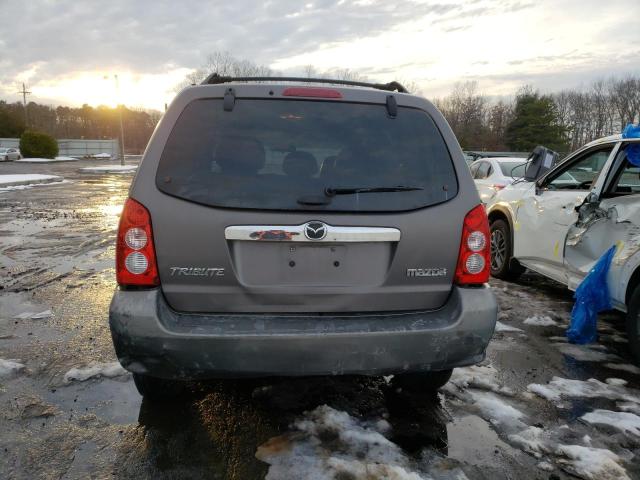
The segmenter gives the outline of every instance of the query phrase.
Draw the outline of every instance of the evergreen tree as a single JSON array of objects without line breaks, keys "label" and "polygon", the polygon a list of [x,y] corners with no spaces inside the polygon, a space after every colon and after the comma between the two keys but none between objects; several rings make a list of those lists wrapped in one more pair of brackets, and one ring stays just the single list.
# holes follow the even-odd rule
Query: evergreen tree
[{"label": "evergreen tree", "polygon": [[565,152],[568,148],[568,141],[566,129],[561,126],[555,103],[552,97],[540,94],[529,87],[525,87],[517,94],[513,117],[506,130],[506,143],[512,151],[529,151],[539,145],[545,146],[559,152]]}]

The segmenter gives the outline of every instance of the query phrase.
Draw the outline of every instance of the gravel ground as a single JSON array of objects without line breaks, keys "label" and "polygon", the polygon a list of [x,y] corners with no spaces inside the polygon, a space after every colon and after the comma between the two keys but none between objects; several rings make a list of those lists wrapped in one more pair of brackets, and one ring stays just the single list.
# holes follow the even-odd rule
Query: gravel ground
[{"label": "gravel ground", "polygon": [[0,163],[0,175],[34,173],[61,175],[68,182],[0,192],[0,478],[228,478],[232,479],[331,478],[553,479],[578,477],[602,480],[640,477],[640,369],[631,365],[620,313],[602,314],[599,323],[601,344],[583,347],[566,344],[563,337],[572,304],[571,294],[562,287],[531,273],[516,283],[490,281],[501,307],[499,327],[482,366],[460,369],[438,395],[414,395],[391,388],[387,378],[338,377],[194,383],[187,398],[162,405],[141,401],[130,376],[116,365],[107,322],[108,305],[115,285],[113,263],[115,233],[119,214],[132,174],[81,174],[78,169],[100,165],[99,160],[52,164]]}]

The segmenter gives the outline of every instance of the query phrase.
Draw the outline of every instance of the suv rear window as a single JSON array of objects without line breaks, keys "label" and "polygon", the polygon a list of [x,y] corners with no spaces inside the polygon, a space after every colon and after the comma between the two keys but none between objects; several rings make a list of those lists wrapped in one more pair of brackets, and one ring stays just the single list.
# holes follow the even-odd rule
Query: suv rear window
[{"label": "suv rear window", "polygon": [[[311,209],[326,211],[395,211],[416,209],[446,201],[457,194],[457,181],[449,152],[432,118],[423,110],[400,107],[396,118],[389,118],[385,105],[361,104],[338,102],[265,99],[237,99],[233,111],[223,111],[222,99],[199,99],[187,105],[173,128],[160,159],[156,180],[159,189],[170,195],[211,206],[251,209],[290,210],[310,210],[310,203],[320,202]],[[416,187],[408,191],[343,194],[327,197],[324,189],[399,187]]]}]

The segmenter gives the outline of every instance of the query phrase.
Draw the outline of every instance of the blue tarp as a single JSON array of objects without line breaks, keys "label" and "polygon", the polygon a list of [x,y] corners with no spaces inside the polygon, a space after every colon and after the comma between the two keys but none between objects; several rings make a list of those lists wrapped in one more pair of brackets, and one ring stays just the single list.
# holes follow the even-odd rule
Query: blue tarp
[{"label": "blue tarp", "polygon": [[[640,144],[634,143],[635,144],[628,145],[625,150],[629,163],[637,167],[640,167]],[[625,139],[636,138],[640,138],[640,125],[636,125],[629,123],[624,129],[622,133],[622,138]]]},{"label": "blue tarp", "polygon": [[594,343],[597,339],[597,317],[598,313],[612,308],[607,281],[607,275],[616,249],[615,244],[601,256],[578,287],[574,296],[576,300],[571,315],[571,322],[566,334],[569,342],[579,344]]}]

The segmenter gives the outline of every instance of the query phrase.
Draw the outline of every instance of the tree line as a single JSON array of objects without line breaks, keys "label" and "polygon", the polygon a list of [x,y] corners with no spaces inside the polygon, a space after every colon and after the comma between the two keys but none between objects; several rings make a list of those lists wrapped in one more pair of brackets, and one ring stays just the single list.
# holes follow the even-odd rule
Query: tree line
[{"label": "tree line", "polygon": [[61,106],[56,107],[28,102],[25,120],[25,109],[22,103],[9,103],[0,100],[0,138],[18,138],[26,129],[45,133],[55,138],[92,139],[111,139],[120,137],[119,108],[122,108],[122,116],[125,135],[125,146],[127,154],[141,154],[161,116],[160,112],[151,110],[133,109],[122,106],[115,108],[104,106],[92,107],[86,104],[81,107],[73,107]]},{"label": "tree line", "polygon": [[628,124],[640,121],[640,76],[629,76],[622,78],[608,78],[595,81],[585,87],[574,89],[566,89],[550,94],[542,94],[529,86],[520,87],[513,98],[492,98],[479,93],[477,82],[457,83],[450,95],[432,100],[448,121],[463,148],[469,150],[506,151],[528,151],[541,143],[560,152],[569,152],[597,138],[618,133]]}]

